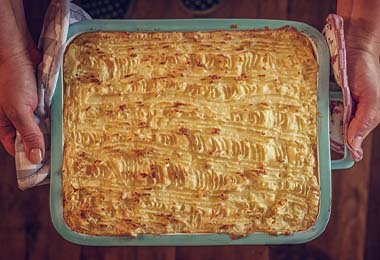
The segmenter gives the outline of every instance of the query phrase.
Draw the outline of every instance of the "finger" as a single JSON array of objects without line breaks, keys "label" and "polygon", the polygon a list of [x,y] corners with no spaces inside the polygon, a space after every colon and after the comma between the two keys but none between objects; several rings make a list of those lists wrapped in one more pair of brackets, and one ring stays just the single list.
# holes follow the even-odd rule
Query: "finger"
[{"label": "finger", "polygon": [[372,95],[365,98],[361,98],[359,101],[356,112],[354,117],[350,123],[348,130],[348,140],[349,144],[353,149],[357,151],[362,152],[362,143],[365,138],[377,125],[379,122],[378,110],[379,111],[377,102],[376,95]]},{"label": "finger", "polygon": [[41,162],[44,156],[45,150],[45,145],[43,135],[39,127],[35,121],[32,110],[19,108],[18,110],[8,111],[9,112],[7,115],[10,120],[21,136],[24,144],[26,154],[28,158],[31,162],[36,164]]},{"label": "finger", "polygon": [[8,120],[0,120],[0,140],[5,149],[11,156],[15,156],[15,130],[11,124]]}]

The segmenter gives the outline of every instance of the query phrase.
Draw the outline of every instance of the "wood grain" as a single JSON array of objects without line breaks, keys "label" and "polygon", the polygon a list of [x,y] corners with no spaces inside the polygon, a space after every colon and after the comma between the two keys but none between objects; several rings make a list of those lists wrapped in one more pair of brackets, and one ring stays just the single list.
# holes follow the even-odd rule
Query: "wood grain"
[{"label": "wood grain", "polygon": [[[331,218],[325,233],[319,238],[305,245],[281,246],[178,247],[83,247],[72,244],[62,239],[53,228],[50,218],[48,203],[49,190],[47,185],[23,192],[19,191],[15,179],[14,160],[0,147],[0,259],[166,259],[303,259],[379,259],[380,224],[379,217],[380,212],[378,190],[380,186],[380,154],[378,150],[380,146],[380,131],[378,127],[376,132],[365,140],[365,159],[351,169],[333,172],[333,196]],[[306,22],[322,30],[326,15],[335,10],[336,1],[270,0],[244,0],[238,1],[224,0],[220,7],[207,17],[233,18],[231,17],[286,19]],[[155,1],[151,0],[137,0],[130,18],[181,18],[206,17],[189,14],[174,0]],[[43,15],[49,1],[38,1],[26,0],[26,14],[36,40],[43,20]]]},{"label": "wood grain", "polygon": [[288,20],[294,20],[307,23],[315,27],[320,30],[322,30],[325,24],[325,19],[329,13],[336,13],[336,1],[308,1],[292,0],[288,0],[288,4],[287,8],[288,12]]},{"label": "wood grain", "polygon": [[178,247],[176,251],[176,259],[186,260],[203,259],[227,260],[234,259],[269,259],[269,252],[268,247],[264,246],[216,246],[212,247]]},{"label": "wood grain", "polygon": [[369,198],[367,206],[367,214],[366,233],[365,242],[366,240],[365,253],[365,259],[380,259],[380,198],[379,194],[380,184],[380,153],[379,149],[380,145],[380,125],[373,132],[373,138],[371,155],[372,155],[371,161],[369,187]]}]

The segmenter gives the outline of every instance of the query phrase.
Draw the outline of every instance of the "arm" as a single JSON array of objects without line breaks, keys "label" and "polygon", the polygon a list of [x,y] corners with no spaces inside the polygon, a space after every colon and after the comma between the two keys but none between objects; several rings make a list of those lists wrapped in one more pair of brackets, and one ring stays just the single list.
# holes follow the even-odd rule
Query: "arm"
[{"label": "arm", "polygon": [[15,129],[19,132],[23,139],[27,154],[33,163],[37,163],[42,160],[45,149],[43,136],[38,126],[35,122],[33,113],[37,106],[38,99],[37,94],[35,71],[35,66],[39,61],[39,53],[32,40],[27,29],[25,20],[22,0],[3,0],[0,6],[0,140],[3,145],[10,155],[14,155],[14,149]]},{"label": "arm", "polygon": [[345,34],[347,50],[347,66],[349,83],[352,95],[357,104],[357,108],[348,130],[348,141],[351,146],[358,151],[362,151],[362,140],[380,123],[380,66],[379,62],[380,50],[380,0],[338,0],[338,14],[344,18],[345,22]]}]

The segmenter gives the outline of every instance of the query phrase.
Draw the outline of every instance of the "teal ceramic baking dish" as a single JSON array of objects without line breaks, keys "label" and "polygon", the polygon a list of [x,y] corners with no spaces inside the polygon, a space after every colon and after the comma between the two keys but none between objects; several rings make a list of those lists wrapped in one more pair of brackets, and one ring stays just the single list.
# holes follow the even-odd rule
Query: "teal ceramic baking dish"
[{"label": "teal ceramic baking dish", "polygon": [[329,98],[340,99],[340,93],[329,93],[329,63],[330,59],[328,47],[322,34],[314,28],[306,24],[297,22],[273,20],[237,19],[187,19],[185,20],[93,20],[77,23],[70,26],[68,34],[67,42],[83,32],[96,31],[194,31],[221,30],[244,30],[266,28],[278,28],[284,26],[292,26],[307,35],[315,44],[319,62],[318,89],[318,106],[320,114],[318,122],[319,152],[320,180],[321,193],[319,214],[315,224],[307,230],[289,235],[281,235],[277,236],[261,233],[254,233],[239,239],[231,239],[229,235],[223,234],[181,234],[159,235],[140,235],[135,238],[127,236],[98,236],[84,235],[73,231],[67,226],[63,217],[62,184],[62,174],[63,136],[62,125],[63,93],[62,68],[58,81],[51,109],[52,119],[52,130],[51,145],[52,151],[50,203],[50,208],[53,224],[62,237],[74,243],[85,245],[116,246],[138,245],[147,246],[154,245],[158,246],[169,245],[204,245],[287,244],[304,243],[317,237],[324,231],[329,219],[331,207],[331,170],[351,167],[353,162],[347,150],[344,158],[334,162],[330,158],[329,123]]}]

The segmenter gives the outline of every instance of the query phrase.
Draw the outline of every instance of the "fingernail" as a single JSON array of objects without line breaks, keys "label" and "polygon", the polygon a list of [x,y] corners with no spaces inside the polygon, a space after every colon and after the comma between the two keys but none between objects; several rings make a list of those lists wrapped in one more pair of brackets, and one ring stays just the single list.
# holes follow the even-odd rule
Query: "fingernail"
[{"label": "fingernail", "polygon": [[42,153],[41,149],[40,149],[35,148],[30,150],[30,161],[35,164],[41,163],[42,159]]},{"label": "fingernail", "polygon": [[352,148],[355,150],[361,150],[362,140],[363,142],[363,137],[361,136],[357,136],[353,139],[352,144]]},{"label": "fingernail", "polygon": [[358,162],[362,160],[363,158],[363,151],[361,150],[357,151],[356,152],[356,157],[354,158],[355,162]]}]

